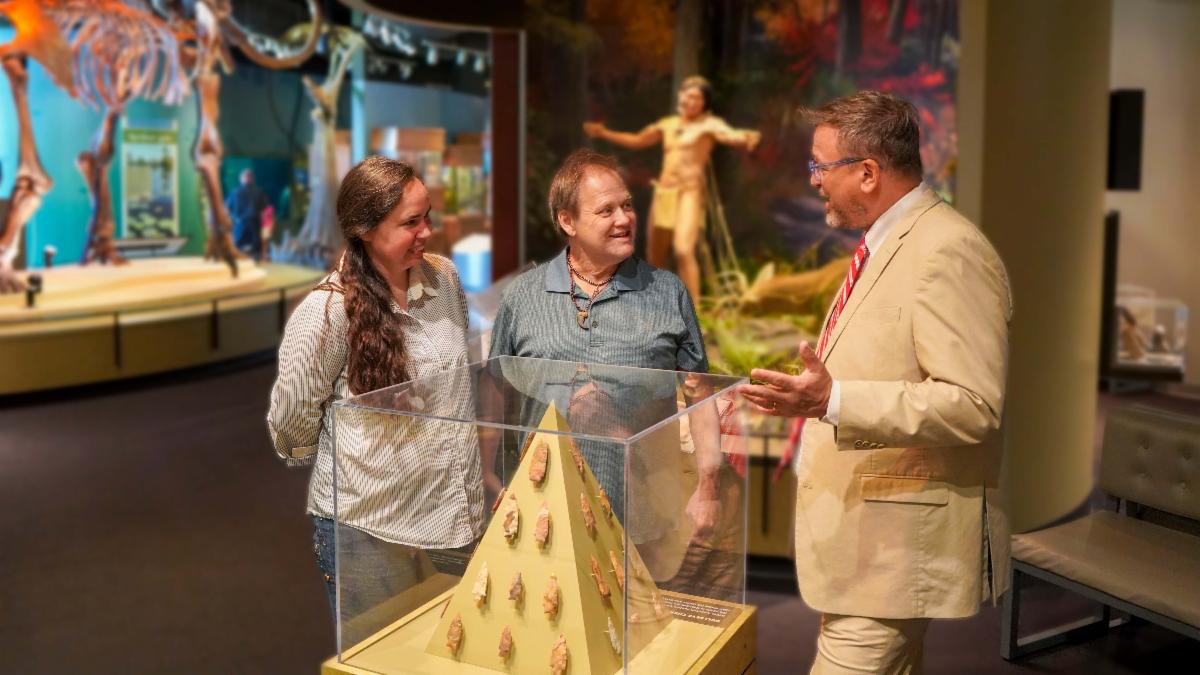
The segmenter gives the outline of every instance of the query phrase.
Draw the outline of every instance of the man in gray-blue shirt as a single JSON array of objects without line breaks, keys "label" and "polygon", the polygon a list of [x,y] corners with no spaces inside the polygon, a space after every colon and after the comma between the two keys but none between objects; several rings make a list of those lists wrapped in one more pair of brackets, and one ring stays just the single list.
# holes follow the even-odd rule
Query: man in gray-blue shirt
[{"label": "man in gray-blue shirt", "polygon": [[612,158],[582,149],[568,157],[551,182],[549,212],[568,244],[556,258],[519,276],[505,292],[493,326],[490,356],[510,355],[646,368],[706,372],[709,366],[691,297],[678,277],[633,256],[637,224],[630,193]]},{"label": "man in gray-blue shirt", "polygon": [[[493,326],[490,357],[513,356],[674,371],[707,372],[708,362],[692,299],[678,276],[655,268],[633,255],[637,223],[630,195],[614,159],[584,149],[570,155],[551,181],[549,211],[568,243],[558,257],[519,276],[505,292]],[[662,441],[651,447],[630,449],[637,454],[627,459],[622,444],[585,440],[578,445],[618,511],[625,502],[627,478],[630,482],[625,526],[637,543],[656,578],[653,542],[672,538],[683,527],[683,537],[710,530],[717,514],[720,451],[696,453],[699,484],[692,498],[673,499],[679,484],[642,485],[653,474],[683,473],[678,431],[670,444],[670,434],[656,434]],[[530,404],[521,415],[532,426],[552,400],[573,426],[608,427],[605,436],[620,439],[677,413],[675,392],[649,392],[635,372],[598,376],[581,367],[580,377],[549,377],[536,384],[540,391],[525,391]],[[666,546],[664,569],[677,569],[684,550],[677,545]],[[691,523],[683,518],[684,500]]]},{"label": "man in gray-blue shirt", "polygon": [[[593,302],[577,281],[573,284],[567,258],[579,247],[567,247],[552,260],[521,275],[507,288],[493,325],[490,356],[510,355],[646,368],[708,372],[708,362],[695,311],[685,287],[675,274],[654,268],[640,258],[631,256],[618,263],[608,285],[597,293]],[[590,304],[585,326],[579,326],[577,304],[581,307]]]}]

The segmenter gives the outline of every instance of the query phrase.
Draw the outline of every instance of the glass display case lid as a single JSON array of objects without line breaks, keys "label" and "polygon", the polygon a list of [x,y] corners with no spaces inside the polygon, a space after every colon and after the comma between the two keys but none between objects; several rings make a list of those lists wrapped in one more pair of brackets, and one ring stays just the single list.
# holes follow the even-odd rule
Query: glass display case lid
[{"label": "glass display case lid", "polygon": [[569,426],[571,436],[621,443],[632,443],[715,398],[733,396],[736,386],[746,379],[730,376],[504,356],[452,369],[339,401],[336,405],[359,410],[529,432],[535,431],[543,409],[553,402]]}]

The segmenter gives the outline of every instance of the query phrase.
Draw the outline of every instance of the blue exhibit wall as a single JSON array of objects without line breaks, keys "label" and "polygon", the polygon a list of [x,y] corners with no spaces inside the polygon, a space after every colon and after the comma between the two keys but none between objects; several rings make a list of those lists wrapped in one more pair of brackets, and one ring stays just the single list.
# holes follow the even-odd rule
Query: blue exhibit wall
[{"label": "blue exhibit wall", "polygon": [[[284,195],[289,194],[295,172],[293,168],[307,165],[307,154],[313,131],[312,104],[304,89],[299,72],[270,70],[242,63],[234,73],[223,80],[221,92],[221,115],[219,126],[225,151],[220,174],[223,192],[226,196],[237,187],[239,174],[245,167],[254,169],[257,185],[264,190],[275,209],[277,228],[296,228],[303,216],[298,215],[295,222],[285,222],[288,216]],[[348,93],[344,90],[339,111],[339,119],[348,120]]]}]

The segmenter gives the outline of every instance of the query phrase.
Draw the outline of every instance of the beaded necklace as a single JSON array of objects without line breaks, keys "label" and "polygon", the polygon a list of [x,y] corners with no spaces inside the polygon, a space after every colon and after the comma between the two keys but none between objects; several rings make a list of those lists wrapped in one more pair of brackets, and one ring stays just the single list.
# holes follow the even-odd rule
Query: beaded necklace
[{"label": "beaded necklace", "polygon": [[[580,328],[586,330],[588,329],[587,322],[592,305],[596,299],[609,284],[615,276],[616,270],[602,283],[598,283],[586,278],[575,269],[571,262],[569,250],[566,258],[571,280],[569,295],[577,315],[577,322]],[[576,277],[588,283],[594,287],[594,291],[590,296],[585,307],[581,309],[575,295]]]}]

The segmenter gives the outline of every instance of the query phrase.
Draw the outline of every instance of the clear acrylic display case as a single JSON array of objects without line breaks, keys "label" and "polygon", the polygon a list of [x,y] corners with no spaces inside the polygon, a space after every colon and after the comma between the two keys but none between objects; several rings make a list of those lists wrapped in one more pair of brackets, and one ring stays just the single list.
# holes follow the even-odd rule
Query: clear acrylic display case
[{"label": "clear acrylic display case", "polygon": [[512,357],[500,357],[337,402],[334,429],[338,654],[324,672],[418,673],[555,672],[582,674],[701,672],[733,632],[753,641],[753,612],[745,605],[746,465],[740,429],[742,406],[735,393],[740,378]]},{"label": "clear acrylic display case", "polygon": [[1117,362],[1119,366],[1150,367],[1183,371],[1186,355],[1188,312],[1186,305],[1179,300],[1154,297],[1148,294],[1124,293],[1117,296],[1116,327]]},{"label": "clear acrylic display case", "polygon": [[446,187],[446,208],[448,213],[484,213],[487,203],[487,182],[484,172],[483,148],[479,145],[456,144],[447,147],[442,168],[442,182]]},{"label": "clear acrylic display case", "polygon": [[427,187],[441,187],[443,154],[446,146],[446,132],[444,128],[433,127],[429,128],[384,126],[373,129],[369,143],[371,152],[402,161],[412,166]]},{"label": "clear acrylic display case", "polygon": [[442,167],[442,152],[438,150],[409,149],[403,148],[397,152],[395,158],[410,165],[428,188],[442,187],[443,172]]},{"label": "clear acrylic display case", "polygon": [[442,182],[447,187],[447,210],[454,213],[482,213],[487,203],[487,184],[481,166],[444,166]]}]

